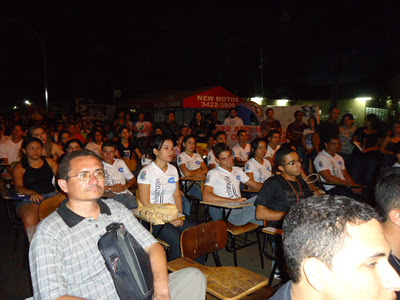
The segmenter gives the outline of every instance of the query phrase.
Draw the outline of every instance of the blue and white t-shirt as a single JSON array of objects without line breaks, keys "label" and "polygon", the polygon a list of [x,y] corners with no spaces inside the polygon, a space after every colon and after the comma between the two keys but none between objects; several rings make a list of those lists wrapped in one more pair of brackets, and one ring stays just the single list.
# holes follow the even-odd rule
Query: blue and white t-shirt
[{"label": "blue and white t-shirt", "polygon": [[[186,166],[188,170],[196,170],[200,168],[201,168],[201,163],[204,162],[200,154],[194,152],[192,157],[190,156],[185,152],[182,153],[177,156],[177,161],[178,167],[184,164]],[[180,173],[184,176],[183,172],[180,169]]]},{"label": "blue and white t-shirt", "polygon": [[245,149],[244,149],[238,144],[232,148],[233,156],[235,158],[236,158],[241,161],[248,161],[251,150],[251,146],[250,144],[246,144]]},{"label": "blue and white t-shirt", "polygon": [[270,177],[272,176],[272,168],[270,163],[267,159],[263,158],[263,164],[261,164],[256,160],[252,157],[245,165],[244,170],[245,168],[245,173],[253,173],[254,179],[254,181],[261,183],[262,183]]},{"label": "blue and white t-shirt", "polygon": [[157,204],[168,203],[175,204],[174,194],[176,190],[177,186],[177,182],[179,182],[179,176],[176,167],[169,164],[166,172],[164,173],[153,161],[151,163],[143,168],[140,172],[138,176],[138,184],[151,184],[150,193],[150,204]]},{"label": "blue and white t-shirt", "polygon": [[[342,170],[346,170],[345,165],[343,158],[340,155],[336,154],[333,157],[328,153],[324,150],[322,150],[316,157],[314,161],[314,165],[316,170],[318,173],[325,170],[329,170],[332,176],[336,177],[342,180],[345,180],[344,174],[343,174]],[[325,190],[327,191],[335,187],[332,185],[324,185]],[[327,182],[326,181],[321,175],[321,179],[323,182]]]},{"label": "blue and white t-shirt", "polygon": [[[112,165],[107,163],[103,161],[103,163],[105,174],[105,182],[106,186],[112,186],[116,184],[120,184],[124,185],[130,180],[134,177],[134,176],[126,164],[122,159],[115,159],[113,164]],[[116,193],[117,194],[124,194],[126,193],[133,194],[127,189],[122,192]]]},{"label": "blue and white t-shirt", "polygon": [[250,179],[243,170],[239,167],[233,167],[231,172],[224,169],[220,166],[216,167],[208,172],[205,185],[213,187],[213,192],[218,196],[234,199],[241,197],[240,186],[240,182],[245,183]]}]

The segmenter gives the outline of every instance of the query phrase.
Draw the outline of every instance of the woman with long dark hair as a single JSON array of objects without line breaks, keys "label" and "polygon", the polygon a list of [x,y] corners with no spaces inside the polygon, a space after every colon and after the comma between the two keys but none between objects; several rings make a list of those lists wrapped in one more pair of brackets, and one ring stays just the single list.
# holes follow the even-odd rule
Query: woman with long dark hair
[{"label": "woman with long dark hair", "polygon": [[206,142],[207,132],[207,124],[203,117],[202,113],[200,111],[196,111],[193,116],[192,120],[189,125],[189,127],[191,130],[191,134],[193,134],[198,137],[198,142],[200,143],[204,143]]},{"label": "woman with long dark hair", "polygon": [[[183,213],[182,195],[179,186],[179,177],[177,169],[170,163],[174,157],[174,142],[169,137],[163,136],[157,136],[154,140],[152,147],[153,162],[143,168],[140,172],[138,178],[139,199],[143,205],[168,203],[176,205],[179,213]],[[159,233],[159,237],[171,245],[171,250],[170,261],[181,257],[180,240],[181,233],[186,229],[198,224],[187,216],[184,220],[177,220],[165,225],[160,233],[159,232],[162,226],[153,226],[153,234]]]},{"label": "woman with long dark hair", "polygon": [[[177,159],[177,163],[181,173],[184,176],[190,177],[203,176],[207,174],[208,168],[203,159],[196,151],[197,141],[195,135],[192,134],[184,137],[182,146],[184,151],[178,155]],[[195,184],[189,189],[189,194],[201,200],[202,199],[201,188],[199,185]],[[188,201],[183,201],[183,211],[186,215],[190,215],[191,209],[191,203]]]},{"label": "woman with long dark hair", "polygon": [[268,160],[264,158],[266,154],[267,150],[267,145],[265,141],[260,138],[255,138],[251,143],[251,151],[249,156],[250,158],[245,165],[244,169],[246,174],[250,177],[250,179],[260,183],[264,183],[268,178],[272,176],[272,168],[271,164]]},{"label": "woman with long dark hair", "polygon": [[339,129],[339,137],[341,144],[342,148],[340,154],[344,159],[345,161],[346,162],[354,149],[353,138],[353,136],[357,128],[357,127],[354,126],[354,118],[352,114],[348,113],[347,113],[342,116]]},{"label": "woman with long dark hair", "polygon": [[39,138],[27,137],[22,144],[23,159],[17,164],[13,170],[13,179],[15,186],[15,190],[20,193],[25,194],[28,198],[18,203],[17,208],[17,213],[24,222],[25,227],[29,227],[38,224],[39,220],[39,205],[43,200],[57,195],[53,182],[55,174],[57,173],[58,165],[53,159],[42,156],[43,144]]},{"label": "woman with long dark hair", "polygon": [[358,128],[353,135],[353,140],[357,145],[349,159],[351,174],[355,182],[367,186],[371,186],[380,166],[382,160],[382,156],[379,152],[380,147],[383,137],[382,133],[379,127],[379,118],[374,114],[367,114],[365,122],[365,127]]},{"label": "woman with long dark hair", "polygon": [[29,136],[37,138],[41,140],[43,144],[43,151],[42,155],[45,157],[49,157],[54,159],[56,162],[65,153],[60,147],[60,146],[53,142],[50,136],[47,131],[43,126],[39,125],[34,125],[36,126],[32,126],[29,130]]}]

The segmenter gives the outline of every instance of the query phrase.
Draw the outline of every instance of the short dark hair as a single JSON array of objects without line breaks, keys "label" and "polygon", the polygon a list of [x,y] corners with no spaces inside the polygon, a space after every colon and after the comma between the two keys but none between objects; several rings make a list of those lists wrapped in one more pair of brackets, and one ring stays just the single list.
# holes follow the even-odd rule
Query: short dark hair
[{"label": "short dark hair", "polygon": [[224,143],[219,143],[215,145],[214,144],[213,149],[214,155],[216,159],[219,159],[219,155],[223,152],[227,151],[231,151],[230,147]]},{"label": "short dark hair", "polygon": [[276,151],[275,156],[275,162],[276,166],[283,166],[285,163],[285,157],[289,154],[295,152],[296,152],[293,148],[289,147],[282,147],[282,146]]},{"label": "short dark hair", "polygon": [[103,150],[105,147],[112,147],[116,149],[117,149],[117,147],[116,143],[111,140],[110,140],[103,142],[102,147]]},{"label": "short dark hair", "polygon": [[270,138],[275,134],[279,134],[280,136],[280,132],[277,130],[270,130],[267,136],[269,138]]},{"label": "short dark hair", "polygon": [[267,108],[269,109],[266,109],[266,113],[269,111],[273,111],[273,112],[275,111],[271,108]]},{"label": "short dark hair", "polygon": [[[337,135],[333,135],[326,137],[323,142],[328,144],[331,140],[335,140],[339,139],[340,140],[339,136]],[[325,149],[325,144],[324,147]]]},{"label": "short dark hair", "polygon": [[76,158],[81,157],[90,156],[95,158],[102,162],[102,160],[98,155],[91,151],[86,149],[81,150],[68,153],[66,154],[61,161],[58,172],[57,177],[59,179],[63,179],[68,180],[69,176],[68,175],[71,169],[71,161]]},{"label": "short dark hair", "polygon": [[299,110],[298,110],[294,112],[294,116],[295,118],[298,113],[302,113],[303,115],[303,112]]},{"label": "short dark hair", "polygon": [[380,216],[372,207],[364,203],[358,202],[348,197],[335,195],[325,195],[321,196],[314,196],[303,200],[292,207],[284,220],[283,227],[283,248],[287,266],[292,277],[293,283],[298,283],[301,278],[301,265],[305,259],[314,257],[320,260],[329,267],[332,267],[332,262],[335,256],[341,249],[347,235],[347,224],[360,225],[373,219],[380,221]]},{"label": "short dark hair", "polygon": [[43,143],[40,139],[30,136],[29,136],[27,137],[23,140],[22,147],[24,149],[26,149],[30,143],[35,142],[36,142],[40,143],[43,148]]},{"label": "short dark hair", "polygon": [[242,133],[247,133],[247,131],[242,129],[237,132],[237,136],[238,136]]},{"label": "short dark hair", "polygon": [[67,149],[70,145],[71,143],[75,143],[79,144],[81,149],[83,149],[83,143],[78,139],[71,139],[66,143],[65,148]]},{"label": "short dark hair", "polygon": [[214,139],[217,140],[217,139],[220,135],[224,135],[227,136],[226,132],[222,131],[217,131],[214,136]]},{"label": "short dark hair", "polygon": [[338,109],[336,105],[331,105],[328,109],[328,113],[332,113],[335,109]]},{"label": "short dark hair", "polygon": [[384,220],[386,221],[390,212],[394,209],[400,209],[400,168],[390,168],[383,173],[378,180],[375,189],[375,201],[376,207],[379,212]]}]

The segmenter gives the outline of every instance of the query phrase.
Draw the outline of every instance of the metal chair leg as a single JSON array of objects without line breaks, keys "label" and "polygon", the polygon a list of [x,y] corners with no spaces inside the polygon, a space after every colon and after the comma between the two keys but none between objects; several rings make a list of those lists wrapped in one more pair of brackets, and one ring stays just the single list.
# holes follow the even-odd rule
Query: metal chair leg
[{"label": "metal chair leg", "polygon": [[261,242],[260,233],[260,229],[259,227],[256,231],[257,244],[258,246],[259,253],[261,264],[262,269],[264,269],[264,263],[262,247]]}]

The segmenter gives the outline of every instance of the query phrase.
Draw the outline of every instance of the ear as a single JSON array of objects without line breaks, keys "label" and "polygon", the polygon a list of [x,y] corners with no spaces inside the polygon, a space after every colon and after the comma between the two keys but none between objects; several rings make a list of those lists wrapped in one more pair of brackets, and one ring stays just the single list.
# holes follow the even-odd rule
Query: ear
[{"label": "ear", "polygon": [[389,212],[389,217],[390,221],[398,227],[400,227],[400,209],[394,209]]},{"label": "ear", "polygon": [[22,152],[26,155],[26,150],[25,149],[21,147],[22,148]]},{"label": "ear", "polygon": [[318,292],[322,291],[325,285],[325,281],[329,279],[330,270],[322,261],[316,258],[309,258],[304,261],[302,265],[302,269],[303,275],[311,287]]},{"label": "ear", "polygon": [[68,193],[68,189],[67,182],[65,179],[58,179],[57,181],[59,186],[62,190],[63,191],[66,193]]},{"label": "ear", "polygon": [[277,170],[281,170],[279,171],[284,172],[284,167],[280,165],[276,167],[279,169]]},{"label": "ear", "polygon": [[157,156],[159,152],[160,151],[155,148],[153,148],[153,154]]}]

